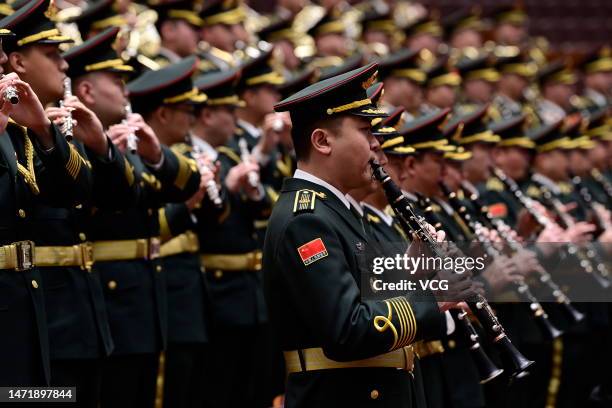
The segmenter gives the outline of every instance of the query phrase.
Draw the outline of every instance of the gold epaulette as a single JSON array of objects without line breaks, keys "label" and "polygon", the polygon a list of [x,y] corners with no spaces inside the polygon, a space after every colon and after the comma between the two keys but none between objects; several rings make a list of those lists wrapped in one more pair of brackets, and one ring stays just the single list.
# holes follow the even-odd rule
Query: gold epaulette
[{"label": "gold epaulette", "polygon": [[533,185],[529,185],[526,191],[526,195],[533,198],[537,198],[541,196],[541,192],[540,188],[535,185],[531,184]]},{"label": "gold epaulette", "polygon": [[294,201],[293,214],[307,212],[313,212],[315,208],[316,198],[325,199],[326,197],[325,193],[316,192],[316,191],[308,189],[297,190]]},{"label": "gold epaulette", "polygon": [[504,184],[496,177],[492,177],[487,180],[486,187],[487,191],[504,191],[505,189]]},{"label": "gold epaulette", "polygon": [[235,152],[230,148],[226,146],[221,146],[217,148],[218,153],[223,154],[232,160],[236,163],[241,163],[241,160],[237,153]]},{"label": "gold epaulette", "polygon": [[169,148],[176,153],[184,155],[192,152],[194,148],[190,145],[186,143],[176,143],[178,144],[174,144]]}]

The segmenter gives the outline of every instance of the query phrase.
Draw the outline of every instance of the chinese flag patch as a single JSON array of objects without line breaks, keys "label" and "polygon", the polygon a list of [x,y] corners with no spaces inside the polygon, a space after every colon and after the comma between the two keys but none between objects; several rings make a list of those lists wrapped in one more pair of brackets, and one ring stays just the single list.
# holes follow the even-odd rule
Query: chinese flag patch
[{"label": "chinese flag patch", "polygon": [[327,250],[321,238],[317,238],[297,248],[299,254],[305,266],[307,266],[317,261],[318,260],[328,256]]},{"label": "chinese flag patch", "polygon": [[490,216],[494,218],[502,218],[507,216],[508,212],[506,205],[503,203],[498,203],[488,206],[488,211]]}]

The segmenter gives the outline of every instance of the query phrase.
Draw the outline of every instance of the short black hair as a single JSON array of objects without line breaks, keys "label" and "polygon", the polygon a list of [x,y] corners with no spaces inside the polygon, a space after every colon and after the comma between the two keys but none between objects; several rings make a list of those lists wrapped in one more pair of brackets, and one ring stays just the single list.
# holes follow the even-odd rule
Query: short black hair
[{"label": "short black hair", "polygon": [[311,136],[315,129],[321,128],[337,130],[340,125],[346,116],[347,115],[342,115],[327,119],[327,118],[308,123],[301,123],[297,120],[293,125],[291,131],[292,139],[297,160],[307,161],[309,157],[311,149]]}]

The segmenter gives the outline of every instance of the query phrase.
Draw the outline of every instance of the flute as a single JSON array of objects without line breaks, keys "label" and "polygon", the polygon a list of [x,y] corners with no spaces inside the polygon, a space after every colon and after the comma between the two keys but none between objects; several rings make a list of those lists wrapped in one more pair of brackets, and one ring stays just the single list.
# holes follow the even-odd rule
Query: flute
[{"label": "flute", "polygon": [[[14,105],[19,103],[19,95],[17,89],[13,86],[12,85],[6,87],[2,95],[4,100]],[[4,75],[1,75],[0,78],[4,78]]]},{"label": "flute", "polygon": [[[389,176],[381,165],[372,160],[370,164],[372,168],[374,177],[381,185],[389,203],[396,214],[402,226],[408,235],[414,234],[427,245],[434,255],[445,258],[446,254],[439,244],[429,231],[428,227],[423,218],[416,215],[411,203]],[[534,363],[526,358],[513,344],[487,301],[482,295],[476,294],[468,299],[467,303],[473,313],[481,323],[486,334],[497,348],[506,367],[508,367],[512,377],[518,376]]]},{"label": "flute", "polygon": [[[245,139],[241,138],[238,142],[240,152],[241,159],[244,163],[250,161],[250,152],[249,154],[247,143]],[[257,187],[259,184],[259,174],[255,171],[250,171],[248,174],[248,181],[251,187]]]},{"label": "flute", "polygon": [[[212,179],[207,182],[206,187],[206,191],[208,196],[210,200],[216,207],[220,208],[222,205],[222,200],[220,196],[219,190],[216,183],[214,179]],[[205,154],[199,146],[194,146],[193,149],[194,157],[200,173],[202,175],[211,173],[212,169],[208,166],[203,164],[201,161],[202,158]]]},{"label": "flute", "polygon": [[[74,136],[74,131],[73,129],[74,125],[72,115],[69,111],[68,114],[64,119],[62,126],[61,131],[67,141],[71,141]],[[64,89],[63,92],[63,100],[60,100],[60,107],[64,107],[64,100],[72,96],[71,81],[70,77],[65,77],[63,84]]]},{"label": "flute", "polygon": [[[127,140],[127,148],[132,154],[136,154],[138,146],[138,142],[139,140],[138,138],[133,131],[128,135]],[[127,120],[128,116],[132,114],[132,108],[130,103],[128,102],[125,106],[125,114],[126,118],[123,121],[124,124],[127,124]]]}]

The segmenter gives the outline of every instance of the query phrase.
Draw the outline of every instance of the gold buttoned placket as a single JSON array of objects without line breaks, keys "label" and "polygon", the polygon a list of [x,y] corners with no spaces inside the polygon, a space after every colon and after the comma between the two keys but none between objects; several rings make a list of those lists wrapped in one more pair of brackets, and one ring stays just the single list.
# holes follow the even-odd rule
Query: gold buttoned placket
[{"label": "gold buttoned placket", "polygon": [[370,393],[370,397],[373,401],[374,400],[378,399],[380,394],[378,390],[377,389],[373,389]]}]

